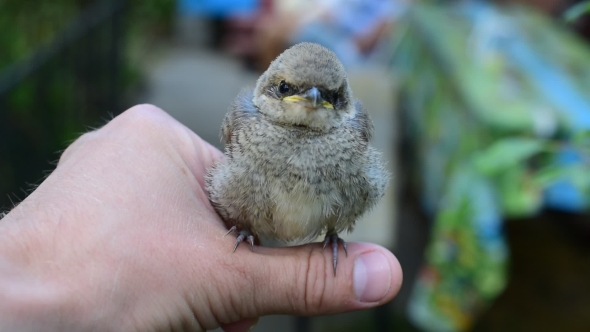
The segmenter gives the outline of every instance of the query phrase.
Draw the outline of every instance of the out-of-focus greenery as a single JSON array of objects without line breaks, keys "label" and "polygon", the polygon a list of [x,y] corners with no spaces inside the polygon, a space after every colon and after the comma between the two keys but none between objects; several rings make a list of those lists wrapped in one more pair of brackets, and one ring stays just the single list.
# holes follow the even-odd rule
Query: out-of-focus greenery
[{"label": "out-of-focus greenery", "polygon": [[147,34],[142,38],[149,38],[158,37],[170,33],[172,28],[176,6],[176,0],[131,0],[131,6],[130,17],[131,27],[138,30],[137,32]]},{"label": "out-of-focus greenery", "polygon": [[[77,38],[69,39],[41,62],[36,61],[38,68],[22,80],[13,77],[7,94],[0,96],[0,186],[0,211],[11,207],[11,201],[18,201],[23,198],[22,192],[29,184],[37,184],[51,166],[50,162],[57,159],[59,151],[88,128],[98,126],[112,115],[121,112],[133,99],[133,94],[141,84],[143,73],[140,56],[151,53],[145,51],[147,45],[170,32],[174,20],[175,0],[130,0],[123,13],[119,31],[120,37],[120,57],[114,58],[112,50],[114,21],[112,17]],[[95,4],[111,0],[62,0],[42,1],[2,0],[0,4],[0,76],[15,64],[23,64],[40,51],[48,49],[66,30],[72,32],[73,23],[83,13],[94,14]],[[116,0],[112,0],[113,5],[121,3]]]},{"label": "out-of-focus greenery", "polygon": [[590,13],[590,1],[585,1],[577,4],[568,9],[564,14],[564,17],[567,22],[573,22],[580,18],[582,16],[588,13]]},{"label": "out-of-focus greenery", "polygon": [[0,70],[10,64],[23,58],[38,46],[48,43],[54,38],[56,32],[63,28],[64,26],[78,11],[77,0],[66,0],[44,1],[35,2],[31,1],[5,0],[0,5],[0,48]]},{"label": "out-of-focus greenery", "polygon": [[[0,71],[8,65],[22,59],[40,47],[51,42],[55,37],[83,9],[96,2],[88,0],[65,0],[37,1],[5,0],[0,3],[0,67]],[[139,38],[152,39],[170,31],[174,18],[175,0],[131,0],[127,25],[131,33],[131,38]]]},{"label": "out-of-focus greenery", "polygon": [[[577,188],[586,206],[590,207],[590,173],[589,134],[575,121],[573,107],[557,103],[550,96],[547,86],[539,84],[537,74],[550,73],[571,83],[568,91],[584,100],[590,100],[588,89],[590,82],[590,48],[562,26],[533,11],[520,8],[504,8],[496,12],[480,3],[469,7],[469,2],[452,8],[430,5],[414,6],[397,26],[395,66],[402,80],[400,94],[406,119],[403,127],[415,149],[416,159],[412,175],[428,211],[433,214],[432,236],[426,252],[426,262],[410,303],[411,317],[418,325],[429,331],[467,331],[481,312],[485,310],[506,285],[508,253],[502,232],[502,218],[530,216],[540,211],[544,203],[546,190],[557,182],[566,181]],[[573,150],[582,160],[574,164],[564,164],[557,161],[564,149]],[[534,63],[539,54],[545,67],[535,67],[536,73],[522,63]],[[565,88],[555,84],[549,88]]]}]

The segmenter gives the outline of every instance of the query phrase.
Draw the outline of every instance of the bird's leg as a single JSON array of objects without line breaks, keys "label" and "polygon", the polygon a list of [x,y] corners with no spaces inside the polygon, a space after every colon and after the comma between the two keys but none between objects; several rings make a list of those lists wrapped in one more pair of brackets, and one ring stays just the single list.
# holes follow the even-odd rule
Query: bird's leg
[{"label": "bird's leg", "polygon": [[243,229],[238,231],[236,226],[232,226],[224,236],[225,236],[235,231],[238,233],[233,251],[234,252],[235,252],[239,244],[245,240],[247,240],[251,247],[251,250],[254,251],[254,245],[255,239],[253,235],[247,229]]},{"label": "bird's leg", "polygon": [[325,249],[328,243],[331,242],[332,244],[333,258],[333,262],[334,276],[336,275],[336,271],[338,259],[338,243],[342,244],[342,246],[345,252],[346,256],[348,256],[347,249],[347,245],[345,241],[341,238],[339,237],[337,233],[331,232],[329,231],[326,235],[324,240],[323,243],[323,248],[321,249]]}]

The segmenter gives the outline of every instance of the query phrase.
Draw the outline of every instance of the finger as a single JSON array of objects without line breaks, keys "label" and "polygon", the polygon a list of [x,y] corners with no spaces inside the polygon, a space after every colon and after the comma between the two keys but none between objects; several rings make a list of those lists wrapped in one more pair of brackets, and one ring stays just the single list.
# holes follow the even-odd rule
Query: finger
[{"label": "finger", "polygon": [[[382,247],[366,243],[350,243],[348,247],[349,255],[340,257],[336,276],[334,276],[331,251],[321,251],[321,244],[314,244],[290,248],[257,248],[256,254],[243,250],[238,250],[234,256],[234,268],[241,272],[239,277],[247,276],[246,282],[237,283],[246,289],[235,290],[239,295],[237,308],[247,308],[243,317],[263,316],[268,314],[313,315],[322,315],[374,307],[390,301],[399,291],[402,281],[402,271],[398,261],[391,252]],[[231,297],[235,300],[235,294]]]}]

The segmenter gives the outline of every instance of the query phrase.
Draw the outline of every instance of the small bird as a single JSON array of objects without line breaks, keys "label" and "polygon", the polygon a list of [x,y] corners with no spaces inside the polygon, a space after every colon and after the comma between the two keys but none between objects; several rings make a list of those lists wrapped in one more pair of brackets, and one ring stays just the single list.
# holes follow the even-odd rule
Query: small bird
[{"label": "small bird", "polygon": [[229,228],[228,234],[233,231],[237,232],[234,252],[241,242],[248,241],[253,251],[261,237],[292,243],[308,242],[325,233],[323,248],[332,243],[334,276],[338,260],[338,244],[342,245],[347,256],[347,243],[338,236],[339,232],[352,230],[357,219],[383,196],[389,179],[379,152],[369,145],[373,135],[373,124],[360,102],[354,100],[344,67],[334,53],[322,46],[312,43],[300,43],[289,48],[275,59],[257,81],[254,90],[244,90],[237,98],[222,122],[221,137],[225,147],[225,158],[212,166],[207,172],[206,185],[210,202]]}]

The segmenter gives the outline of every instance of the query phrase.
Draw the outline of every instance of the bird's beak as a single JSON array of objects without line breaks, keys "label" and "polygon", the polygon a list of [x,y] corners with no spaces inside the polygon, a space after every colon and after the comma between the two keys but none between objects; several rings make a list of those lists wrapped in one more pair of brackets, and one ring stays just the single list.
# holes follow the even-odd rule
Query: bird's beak
[{"label": "bird's beak", "polygon": [[320,103],[321,103],[322,99],[321,93],[319,91],[316,87],[312,87],[312,88],[306,91],[303,95],[303,97],[309,101],[312,105],[313,108],[317,108]]},{"label": "bird's beak", "polygon": [[306,106],[311,108],[316,109],[322,106],[326,108],[333,109],[333,105],[323,99],[319,91],[316,87],[312,87],[302,94],[290,96],[283,98],[284,101],[295,102],[300,103]]}]

